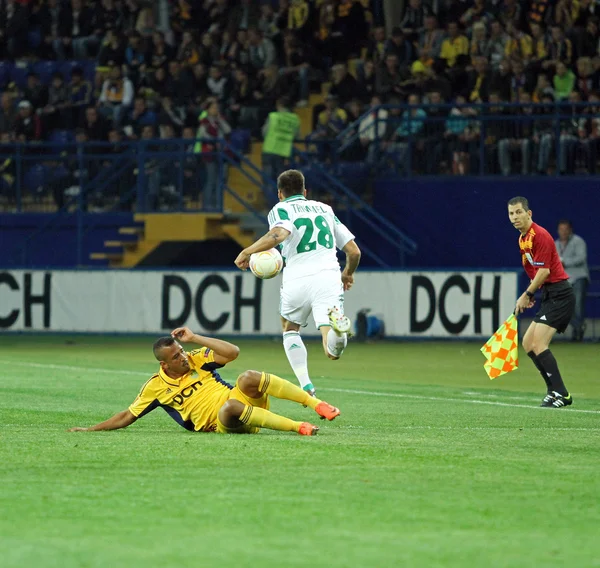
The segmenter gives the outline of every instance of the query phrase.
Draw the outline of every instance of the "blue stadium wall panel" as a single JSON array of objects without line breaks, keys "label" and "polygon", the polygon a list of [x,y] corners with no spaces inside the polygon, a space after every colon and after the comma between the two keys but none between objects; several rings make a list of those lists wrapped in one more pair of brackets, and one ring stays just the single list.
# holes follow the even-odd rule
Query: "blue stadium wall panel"
[{"label": "blue stadium wall panel", "polygon": [[81,215],[81,231],[77,214],[63,214],[23,213],[21,214],[0,214],[0,267],[55,267],[60,268],[75,267],[81,264],[90,265],[89,257],[90,253],[104,251],[104,241],[117,239],[119,227],[135,224],[131,213],[85,213]]},{"label": "blue stadium wall panel", "polygon": [[[422,177],[408,180],[378,181],[375,185],[375,207],[419,244],[416,256],[406,258],[410,267],[475,267],[480,268],[515,267],[519,265],[518,234],[509,222],[507,212],[507,201],[514,196],[523,196],[529,199],[534,221],[548,229],[556,239],[557,220],[564,218],[572,220],[575,232],[587,240],[589,265],[600,265],[600,178],[552,178],[542,177],[520,178],[473,178],[465,177],[429,179]],[[385,257],[394,254],[381,244],[378,251]],[[359,237],[363,236],[361,231],[357,231]]]}]

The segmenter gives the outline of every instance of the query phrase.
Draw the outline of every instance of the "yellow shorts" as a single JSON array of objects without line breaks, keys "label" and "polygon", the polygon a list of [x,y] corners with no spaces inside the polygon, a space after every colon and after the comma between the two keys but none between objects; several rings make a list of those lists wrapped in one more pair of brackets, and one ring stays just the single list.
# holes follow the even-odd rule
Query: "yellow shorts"
[{"label": "yellow shorts", "polygon": [[[263,394],[260,398],[256,399],[250,398],[242,392],[237,385],[230,391],[228,400],[237,400],[243,403],[244,405],[257,407],[269,410],[269,398],[267,394]],[[241,426],[234,428],[229,428],[222,424],[217,415],[217,433],[223,433],[254,434],[259,432],[260,428],[243,424]]]}]

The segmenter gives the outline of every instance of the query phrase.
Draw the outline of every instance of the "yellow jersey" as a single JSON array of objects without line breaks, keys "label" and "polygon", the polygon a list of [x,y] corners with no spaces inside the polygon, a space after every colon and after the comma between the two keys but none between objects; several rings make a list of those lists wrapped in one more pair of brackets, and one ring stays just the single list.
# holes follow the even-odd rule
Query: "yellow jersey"
[{"label": "yellow jersey", "polygon": [[213,432],[217,427],[217,415],[220,408],[228,399],[233,386],[224,381],[218,374],[217,369],[223,366],[215,362],[214,353],[211,349],[204,347],[187,353],[191,371],[176,380],[164,374],[162,368],[145,383],[136,399],[129,407],[129,411],[138,419],[161,406],[178,424],[191,431]]}]

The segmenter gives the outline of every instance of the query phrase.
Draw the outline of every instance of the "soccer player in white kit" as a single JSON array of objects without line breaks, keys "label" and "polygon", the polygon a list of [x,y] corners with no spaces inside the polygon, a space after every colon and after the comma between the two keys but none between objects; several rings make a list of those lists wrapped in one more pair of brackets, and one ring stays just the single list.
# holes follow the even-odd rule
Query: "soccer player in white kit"
[{"label": "soccer player in white kit", "polygon": [[[315,390],[308,372],[307,351],[299,332],[300,328],[306,326],[311,312],[316,326],[321,332],[324,351],[328,358],[338,360],[346,347],[351,322],[343,313],[344,291],[350,289],[354,281],[354,274],[360,261],[361,253],[354,240],[354,235],[338,220],[330,206],[320,202],[306,199],[305,181],[302,172],[295,170],[287,170],[278,177],[278,195],[280,202],[268,213],[269,232],[239,254],[234,263],[242,270],[248,269],[250,254],[268,250],[282,244],[282,255],[285,261],[280,300],[280,313],[282,320],[284,350],[291,366],[302,388],[314,396]],[[337,258],[336,247],[346,254],[345,268],[341,272]]]}]

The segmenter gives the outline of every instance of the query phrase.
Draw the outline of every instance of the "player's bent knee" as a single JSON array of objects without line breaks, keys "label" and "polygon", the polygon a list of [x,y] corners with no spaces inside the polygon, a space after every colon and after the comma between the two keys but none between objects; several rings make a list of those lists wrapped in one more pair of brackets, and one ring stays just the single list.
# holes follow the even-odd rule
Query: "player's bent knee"
[{"label": "player's bent knee", "polygon": [[225,402],[219,411],[219,420],[226,426],[233,421],[237,421],[241,415],[244,410],[245,405],[240,401],[231,399]]},{"label": "player's bent knee", "polygon": [[240,389],[249,388],[258,388],[259,384],[260,384],[261,374],[260,372],[252,370],[248,370],[240,374],[237,380],[237,384]]}]

